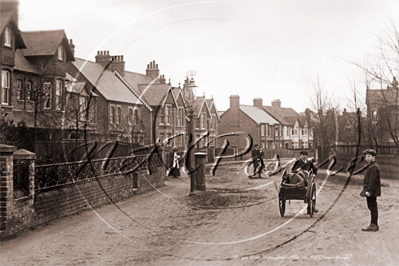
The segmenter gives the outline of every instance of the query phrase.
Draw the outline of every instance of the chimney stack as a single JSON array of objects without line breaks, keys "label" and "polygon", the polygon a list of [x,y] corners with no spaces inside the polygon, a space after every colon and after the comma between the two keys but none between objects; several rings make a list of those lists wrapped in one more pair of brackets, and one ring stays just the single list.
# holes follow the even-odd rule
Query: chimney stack
[{"label": "chimney stack", "polygon": [[161,75],[159,81],[161,84],[166,84],[166,80],[164,76],[165,75]]},{"label": "chimney stack", "polygon": [[123,55],[119,55],[113,56],[109,55],[109,51],[98,51],[96,56],[95,58],[97,63],[101,64],[104,68],[111,60],[113,62],[109,65],[108,69],[113,72],[116,70],[120,74],[124,77],[125,71],[125,62],[123,58]]},{"label": "chimney stack", "polygon": [[254,106],[259,108],[263,108],[263,102],[262,98],[254,98],[253,103]]},{"label": "chimney stack", "polygon": [[0,1],[0,8],[1,16],[3,16],[3,14],[10,13],[11,13],[14,18],[16,24],[18,27],[18,19],[19,21],[18,14],[18,8],[19,2],[16,0],[7,0],[3,1],[4,0]]},{"label": "chimney stack", "polygon": [[229,110],[231,114],[231,118],[230,123],[229,123],[231,127],[239,127],[240,125],[240,112],[239,114],[240,100],[239,102],[240,97],[237,95],[233,95],[231,96],[230,97],[230,108]]},{"label": "chimney stack", "polygon": [[238,109],[240,105],[240,100],[239,102],[240,97],[237,95],[231,95],[230,98],[230,109]]},{"label": "chimney stack", "polygon": [[281,108],[281,103],[280,99],[276,99],[278,100],[273,100],[272,102],[272,106],[274,106],[280,108]]},{"label": "chimney stack", "polygon": [[72,52],[73,56],[75,56],[75,44],[74,46],[73,41],[71,38],[69,41],[69,45]]},{"label": "chimney stack", "polygon": [[146,74],[148,76],[152,77],[153,79],[157,79],[159,75],[159,73],[158,64],[155,63],[155,59],[154,61],[150,62],[151,63],[147,65]]}]

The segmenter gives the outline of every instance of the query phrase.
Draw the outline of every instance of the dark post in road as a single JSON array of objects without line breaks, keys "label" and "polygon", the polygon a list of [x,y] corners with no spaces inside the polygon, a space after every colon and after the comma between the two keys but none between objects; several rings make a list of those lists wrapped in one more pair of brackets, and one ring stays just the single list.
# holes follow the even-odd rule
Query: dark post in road
[{"label": "dark post in road", "polygon": [[[195,140],[195,130],[194,111],[192,107],[190,107],[188,111],[189,122],[187,123],[188,129],[188,136],[191,136],[191,140],[188,144],[188,147],[191,147]],[[192,171],[195,167],[194,155],[194,151],[193,148],[189,150],[187,155],[188,157],[188,171]],[[190,175],[190,194],[193,194],[195,189],[195,172],[191,172]]]}]

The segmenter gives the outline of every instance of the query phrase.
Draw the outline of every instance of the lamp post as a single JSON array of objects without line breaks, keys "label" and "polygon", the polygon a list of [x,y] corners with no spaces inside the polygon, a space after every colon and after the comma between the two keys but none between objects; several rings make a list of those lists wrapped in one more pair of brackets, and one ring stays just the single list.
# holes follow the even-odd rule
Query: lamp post
[{"label": "lamp post", "polygon": [[[188,149],[194,143],[195,139],[194,140],[195,134],[195,129],[194,112],[193,103],[195,96],[193,91],[197,87],[194,82],[193,76],[197,73],[192,70],[187,73],[186,77],[186,81],[184,85],[184,94],[185,100],[187,104],[187,109],[189,120],[187,124],[187,132],[191,137],[191,142],[186,144]],[[188,165],[188,170],[191,171],[195,168],[194,151],[193,149],[189,149],[187,156],[189,157],[187,161]],[[194,172],[190,172],[190,195],[194,195],[195,185],[195,176]],[[186,86],[188,91],[186,91]],[[189,75],[191,78],[190,80]],[[188,93],[188,95],[185,94]]]}]

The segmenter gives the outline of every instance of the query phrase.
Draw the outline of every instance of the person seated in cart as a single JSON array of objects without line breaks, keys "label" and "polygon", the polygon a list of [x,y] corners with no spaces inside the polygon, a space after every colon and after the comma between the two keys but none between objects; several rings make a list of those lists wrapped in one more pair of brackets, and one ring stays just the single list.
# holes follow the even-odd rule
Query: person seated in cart
[{"label": "person seated in cart", "polygon": [[[307,159],[308,153],[307,151],[300,151],[300,156],[294,165],[291,172],[292,174],[290,175],[294,175],[296,174],[302,178],[303,178],[306,187],[309,180],[307,180],[307,176],[302,172],[302,170],[307,171],[313,170],[313,174],[317,176],[317,172],[318,168],[314,165],[312,160]],[[307,211],[309,215],[310,210],[308,205],[308,209]],[[319,211],[315,209],[314,212],[316,213]]]},{"label": "person seated in cart", "polygon": [[291,173],[294,174],[301,174],[303,179],[307,177],[303,176],[301,172],[301,170],[309,171],[312,170],[314,175],[317,175],[317,172],[318,168],[313,164],[312,160],[309,160],[307,159],[308,153],[307,151],[301,151],[300,154],[300,156],[292,168]]}]

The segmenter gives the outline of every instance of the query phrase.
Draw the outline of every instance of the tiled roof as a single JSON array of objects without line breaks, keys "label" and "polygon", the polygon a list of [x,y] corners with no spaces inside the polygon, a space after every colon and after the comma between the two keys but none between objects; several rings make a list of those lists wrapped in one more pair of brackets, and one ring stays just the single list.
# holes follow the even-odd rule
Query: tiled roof
[{"label": "tiled roof", "polygon": [[23,50],[23,56],[50,56],[55,55],[60,44],[63,43],[63,45],[67,55],[67,61],[73,61],[74,57],[70,49],[64,30],[52,30],[50,31],[41,31],[21,32],[21,33],[27,47],[28,48]]},{"label": "tiled roof", "polygon": [[305,116],[298,116],[299,123],[302,128],[305,124],[307,120],[307,117]]},{"label": "tiled roof", "polygon": [[26,72],[40,74],[41,72],[36,66],[31,64],[23,55],[21,50],[18,49],[15,53],[15,70],[18,70]]},{"label": "tiled roof", "polygon": [[97,63],[91,61],[87,61],[82,59],[76,58],[76,61],[72,62],[72,63],[86,78],[107,100],[114,101],[129,103],[134,103],[141,104],[138,98],[109,70],[103,71],[103,66]]},{"label": "tiled roof", "polygon": [[262,123],[266,123],[271,125],[278,124],[280,123],[277,121],[265,111],[259,108],[254,106],[240,105],[239,109],[241,110],[253,120],[257,123],[259,124]]},{"label": "tiled roof", "polygon": [[193,103],[194,115],[195,116],[199,116],[201,111],[202,106],[205,105],[205,107],[208,111],[210,114],[209,106],[207,104],[205,97],[201,96],[202,97],[196,97],[196,98]]},{"label": "tiled roof", "polygon": [[123,77],[136,92],[140,94],[142,93],[139,86],[141,84],[150,84],[153,80],[153,78],[144,74],[137,73],[135,72],[125,71],[125,73]]},{"label": "tiled roof", "polygon": [[151,85],[147,84],[140,84],[139,87],[140,92],[141,90],[141,95],[144,95],[143,99],[144,98],[150,106],[153,106],[162,105],[165,98],[165,97],[171,88],[172,87],[168,84],[157,84],[155,83]]},{"label": "tiled roof", "polygon": [[[24,41],[12,15],[12,13],[1,13],[0,18],[0,33],[2,33],[6,26],[9,25],[11,26],[11,28],[15,35],[14,35],[16,39],[15,40],[16,47],[17,49],[21,49],[26,48]],[[10,23],[11,20],[11,25],[8,23]]]},{"label": "tiled roof", "polygon": [[298,119],[298,117],[296,116],[287,116],[289,117],[284,117],[285,121],[290,125],[294,125],[295,123]]},{"label": "tiled roof", "polygon": [[296,116],[299,114],[296,112],[291,108],[287,108],[281,107],[281,108],[274,106],[263,106],[264,110],[267,112],[283,125],[293,125],[284,118],[287,117],[292,116]]}]

